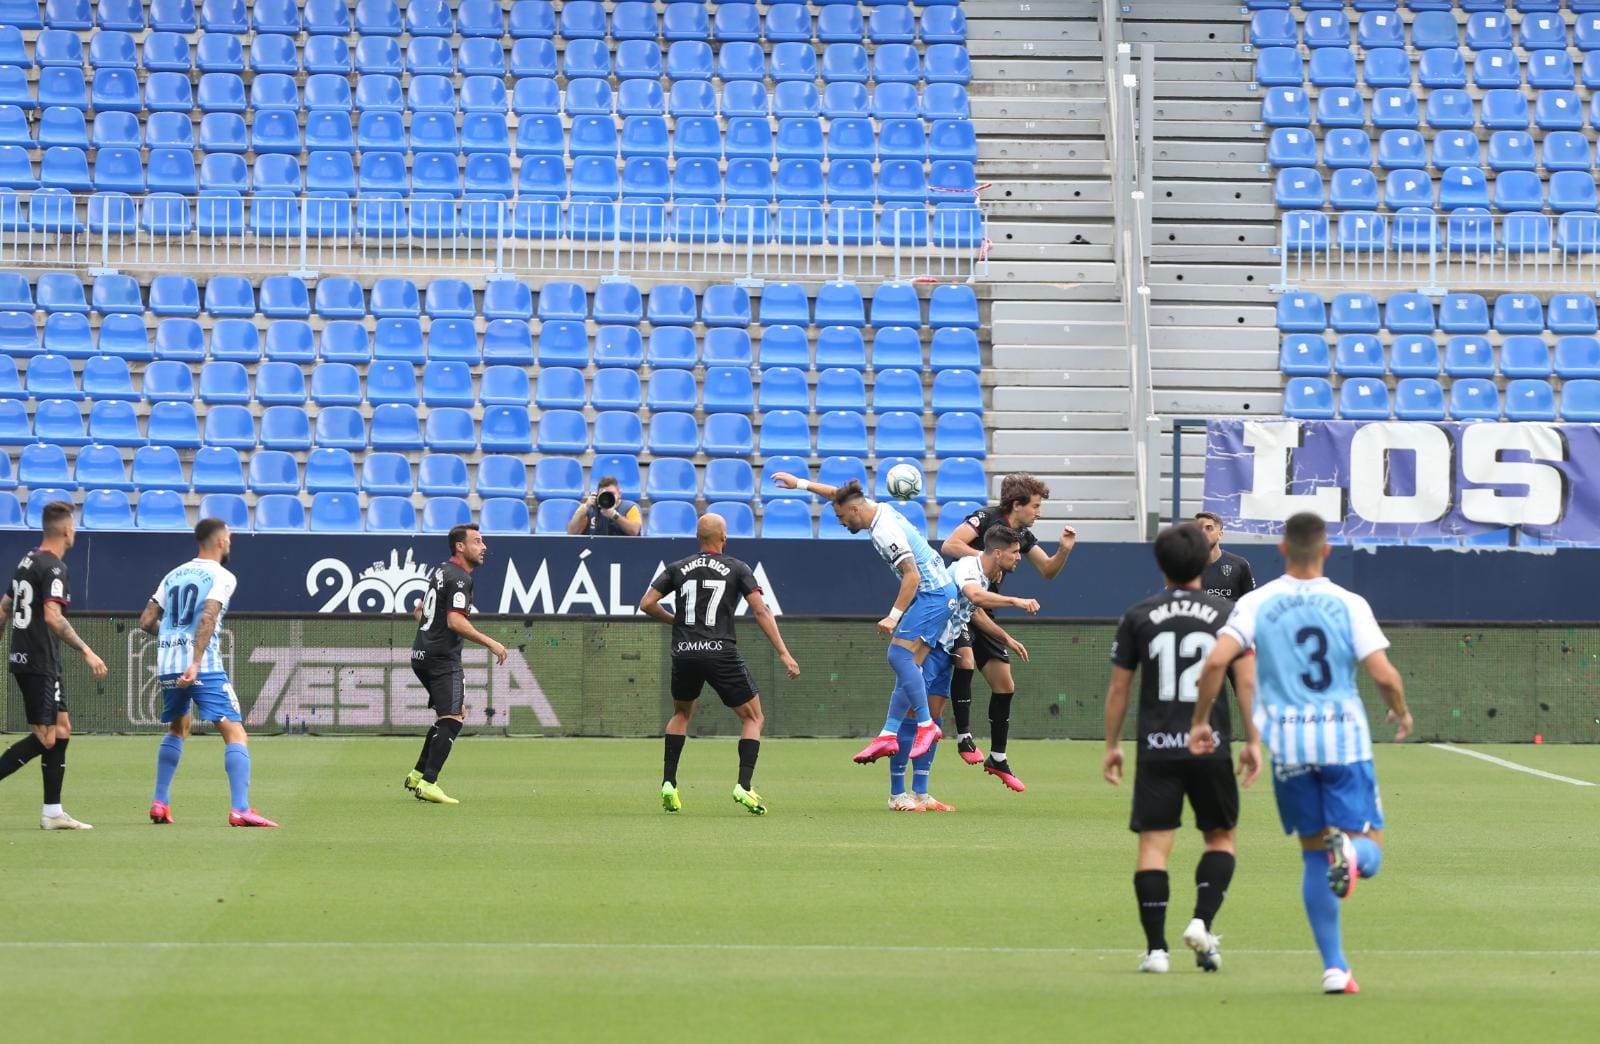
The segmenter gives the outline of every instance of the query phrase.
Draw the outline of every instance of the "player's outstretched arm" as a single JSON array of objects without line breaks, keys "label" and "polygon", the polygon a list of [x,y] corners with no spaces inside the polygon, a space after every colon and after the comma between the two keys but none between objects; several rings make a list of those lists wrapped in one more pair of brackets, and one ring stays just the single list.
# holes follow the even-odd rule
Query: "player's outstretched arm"
[{"label": "player's outstretched arm", "polygon": [[1054,555],[1047,555],[1041,546],[1036,545],[1028,551],[1028,558],[1043,577],[1048,580],[1053,580],[1060,574],[1075,546],[1077,535],[1075,530],[1071,525],[1063,526],[1060,543]]},{"label": "player's outstretched arm", "polygon": [[889,614],[878,622],[877,628],[880,633],[886,636],[892,635],[901,617],[914,599],[921,580],[920,572],[913,557],[908,554],[898,565],[901,575],[901,585]]},{"label": "player's outstretched arm", "polygon": [[773,482],[780,488],[789,488],[808,491],[826,499],[831,500],[837,492],[837,487],[830,484],[814,481],[810,481],[787,472],[779,472],[773,474]]},{"label": "player's outstretched arm", "polygon": [[1120,744],[1122,731],[1129,704],[1133,671],[1122,667],[1113,666],[1106,697],[1104,722],[1106,750],[1102,763],[1102,775],[1111,785],[1119,785],[1123,776],[1124,757]]},{"label": "player's outstretched arm", "polygon": [[104,679],[108,672],[106,664],[76,633],[62,612],[58,602],[52,600],[45,603],[44,614],[46,624],[60,641],[82,654],[94,677],[98,680]]},{"label": "player's outstretched arm", "polygon": [[1190,732],[1190,752],[1196,754],[1209,754],[1215,750],[1216,742],[1210,723],[1210,713],[1218,697],[1229,666],[1237,659],[1242,649],[1237,639],[1224,632],[1205,662],[1198,685],[1198,696],[1193,714]]},{"label": "player's outstretched arm", "polygon": [[151,636],[157,636],[164,612],[158,603],[151,599],[144,608],[137,624],[139,630]]},{"label": "player's outstretched arm", "polygon": [[974,627],[998,641],[1007,649],[1017,653],[1023,663],[1029,663],[1029,656],[1026,647],[1007,632],[981,608],[975,608],[971,621]]},{"label": "player's outstretched arm", "polygon": [[1038,600],[1006,596],[986,589],[978,583],[974,582],[963,586],[962,594],[976,606],[984,609],[1013,607],[1035,615],[1039,610]]},{"label": "player's outstretched arm", "polygon": [[800,667],[790,654],[782,637],[774,615],[759,592],[751,592],[745,597],[756,622],[780,657],[788,678],[795,679],[800,676]]},{"label": "player's outstretched arm", "polygon": [[948,559],[956,560],[965,557],[975,557],[982,554],[982,541],[976,528],[968,521],[963,521],[941,545],[941,553]]},{"label": "player's outstretched arm", "polygon": [[673,613],[667,610],[660,603],[664,593],[652,587],[646,591],[639,604],[639,609],[642,613],[667,624],[676,622]]},{"label": "player's outstretched arm", "polygon": [[1385,650],[1378,650],[1365,658],[1362,663],[1377,686],[1384,701],[1389,709],[1387,720],[1398,726],[1395,738],[1396,742],[1403,742],[1412,734],[1414,723],[1407,706],[1401,676],[1388,658]]},{"label": "player's outstretched arm", "polygon": [[463,638],[486,647],[495,658],[497,663],[503,665],[507,658],[507,650],[504,645],[478,631],[468,618],[466,613],[452,610],[448,615],[447,626]]}]

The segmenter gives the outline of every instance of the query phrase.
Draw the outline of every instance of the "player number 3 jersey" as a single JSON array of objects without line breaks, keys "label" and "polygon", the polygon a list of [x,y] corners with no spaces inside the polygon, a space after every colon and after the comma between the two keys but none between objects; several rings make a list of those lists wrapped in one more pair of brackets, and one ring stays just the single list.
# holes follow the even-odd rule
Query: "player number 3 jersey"
[{"label": "player number 3 jersey", "polygon": [[71,603],[66,566],[54,553],[36,548],[23,557],[17,566],[9,593],[11,597],[11,640],[8,665],[13,674],[33,674],[54,677],[60,674],[60,642],[46,623],[44,609],[47,602],[53,601],[65,606]]},{"label": "player number 3 jersey", "polygon": [[1277,763],[1286,766],[1348,764],[1373,759],[1370,728],[1354,674],[1360,661],[1389,645],[1366,600],[1324,578],[1305,580],[1283,576],[1249,593],[1239,600],[1225,630],[1247,648],[1256,648],[1258,686],[1254,718]]},{"label": "player number 3 jersey", "polygon": [[[163,609],[158,636],[157,669],[161,677],[173,677],[183,674],[189,667],[204,606],[209,601],[219,602],[225,614],[236,587],[236,580],[233,574],[217,562],[205,559],[195,559],[174,569],[163,579],[150,599]],[[225,672],[219,641],[214,632],[199,665],[199,674],[220,674]],[[216,627],[220,631],[221,613]]]}]

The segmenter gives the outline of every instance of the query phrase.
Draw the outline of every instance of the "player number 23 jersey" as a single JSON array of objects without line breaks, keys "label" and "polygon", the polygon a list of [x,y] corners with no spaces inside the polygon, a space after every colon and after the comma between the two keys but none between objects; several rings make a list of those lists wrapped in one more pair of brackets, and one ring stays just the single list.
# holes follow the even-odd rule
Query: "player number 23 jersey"
[{"label": "player number 23 jersey", "polygon": [[[209,600],[219,602],[225,614],[236,587],[236,580],[233,574],[217,562],[205,559],[196,559],[172,569],[150,597],[163,611],[159,629],[157,663],[158,675],[172,677],[184,673],[189,666],[204,607]],[[215,631],[198,666],[200,674],[219,674],[226,671]],[[222,617],[219,613],[217,625],[219,632]]]}]

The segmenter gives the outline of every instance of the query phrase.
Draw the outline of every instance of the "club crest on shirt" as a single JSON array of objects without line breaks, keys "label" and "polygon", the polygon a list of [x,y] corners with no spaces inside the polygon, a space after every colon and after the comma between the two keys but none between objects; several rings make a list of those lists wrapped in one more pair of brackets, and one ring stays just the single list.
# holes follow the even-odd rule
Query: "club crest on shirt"
[{"label": "club crest on shirt", "polygon": [[1233,569],[1232,564],[1221,564],[1221,572],[1224,577],[1231,576]]}]

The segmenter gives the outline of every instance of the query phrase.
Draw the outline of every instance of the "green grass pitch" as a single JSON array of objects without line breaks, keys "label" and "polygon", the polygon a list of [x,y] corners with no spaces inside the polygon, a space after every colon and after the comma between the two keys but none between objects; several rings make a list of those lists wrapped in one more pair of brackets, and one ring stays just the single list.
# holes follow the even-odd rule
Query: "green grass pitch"
[{"label": "green grass pitch", "polygon": [[[254,743],[254,803],[284,825],[279,831],[229,830],[220,741],[191,740],[172,795],[176,826],[155,828],[145,820],[157,739],[80,737],[72,745],[66,807],[97,828],[82,835],[37,830],[38,775],[32,767],[0,784],[0,1014],[9,1040],[294,1041],[622,1040],[703,1041],[1169,1039],[1592,1040],[1600,986],[1595,825],[1600,793],[1422,746],[1382,747],[1377,758],[1390,824],[1385,869],[1345,906],[1346,945],[1363,994],[1326,998],[1300,903],[1298,848],[1280,834],[1266,781],[1245,794],[1238,872],[1218,923],[1226,966],[1217,976],[1199,973],[1178,938],[1189,916],[1198,837],[1182,834],[1173,863],[1173,973],[1159,978],[1135,972],[1142,941],[1132,896],[1134,837],[1125,830],[1129,792],[1098,779],[1099,743],[1016,743],[1012,754],[1030,789],[1016,796],[943,750],[932,789],[960,812],[895,814],[885,809],[885,767],[851,765],[852,741],[768,741],[756,777],[771,814],[752,818],[730,800],[737,753],[731,740],[691,740],[681,765],[685,811],[670,817],[658,808],[659,741],[463,739],[442,780],[460,807],[423,806],[400,789],[416,739],[261,738]],[[1543,770],[1600,782],[1600,762],[1592,747],[1479,748]]]}]

